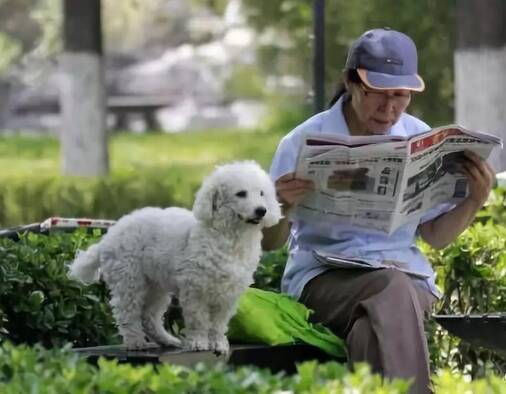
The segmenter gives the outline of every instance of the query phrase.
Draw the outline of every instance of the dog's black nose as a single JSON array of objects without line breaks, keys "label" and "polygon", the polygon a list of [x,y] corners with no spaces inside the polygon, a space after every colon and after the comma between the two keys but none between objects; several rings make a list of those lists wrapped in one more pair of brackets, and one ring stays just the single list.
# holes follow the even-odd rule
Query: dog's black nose
[{"label": "dog's black nose", "polygon": [[267,211],[266,208],[262,207],[257,207],[255,210],[255,215],[259,218],[260,218],[264,217]]}]

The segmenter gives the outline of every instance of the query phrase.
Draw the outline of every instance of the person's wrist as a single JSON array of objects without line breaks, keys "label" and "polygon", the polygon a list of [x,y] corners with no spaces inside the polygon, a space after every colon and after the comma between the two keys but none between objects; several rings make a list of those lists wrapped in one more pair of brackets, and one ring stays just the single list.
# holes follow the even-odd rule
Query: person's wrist
[{"label": "person's wrist", "polygon": [[286,216],[291,212],[293,208],[293,204],[290,204],[286,202],[282,202],[281,205],[281,210],[283,215]]},{"label": "person's wrist", "polygon": [[480,197],[468,196],[469,205],[470,203],[474,209],[477,210],[481,209],[486,202],[488,198],[488,196],[486,197]]}]

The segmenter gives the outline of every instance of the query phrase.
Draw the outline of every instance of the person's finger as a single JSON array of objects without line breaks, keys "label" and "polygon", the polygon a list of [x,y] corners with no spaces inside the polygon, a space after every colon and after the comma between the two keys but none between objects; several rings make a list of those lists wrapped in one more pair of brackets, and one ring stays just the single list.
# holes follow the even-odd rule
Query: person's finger
[{"label": "person's finger", "polygon": [[280,177],[277,180],[276,178],[276,183],[278,182],[282,182],[291,180],[295,179],[295,172],[291,172],[286,174],[285,174]]},{"label": "person's finger", "polygon": [[473,164],[469,162],[465,162],[463,168],[468,178],[473,182],[478,182],[481,178],[481,174],[474,164]]}]

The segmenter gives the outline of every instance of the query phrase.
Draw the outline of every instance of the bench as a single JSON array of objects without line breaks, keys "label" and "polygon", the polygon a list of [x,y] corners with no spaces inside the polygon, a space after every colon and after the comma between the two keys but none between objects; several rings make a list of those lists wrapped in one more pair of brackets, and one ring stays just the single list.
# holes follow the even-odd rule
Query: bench
[{"label": "bench", "polygon": [[156,111],[164,107],[169,106],[174,104],[174,100],[175,99],[163,96],[112,96],[107,99],[107,107],[109,112],[115,115],[116,120],[115,121],[114,128],[120,130],[125,130],[128,126],[127,120],[129,115],[133,113],[141,115],[145,122],[147,131],[160,129],[160,126],[156,118]]},{"label": "bench", "polygon": [[347,361],[333,358],[318,348],[310,345],[302,344],[279,345],[275,346],[243,344],[232,344],[229,355],[217,355],[209,351],[189,351],[173,348],[161,348],[154,345],[147,349],[131,351],[127,350],[121,345],[91,347],[85,348],[75,348],[74,351],[80,354],[93,364],[101,357],[112,359],[116,359],[120,362],[127,362],[133,364],[155,363],[153,364],[167,363],[189,367],[193,366],[200,362],[213,364],[219,361],[234,366],[241,366],[252,365],[257,367],[269,369],[273,374],[282,371],[291,374],[296,372],[296,364],[314,359],[320,362],[335,361],[344,363]]}]

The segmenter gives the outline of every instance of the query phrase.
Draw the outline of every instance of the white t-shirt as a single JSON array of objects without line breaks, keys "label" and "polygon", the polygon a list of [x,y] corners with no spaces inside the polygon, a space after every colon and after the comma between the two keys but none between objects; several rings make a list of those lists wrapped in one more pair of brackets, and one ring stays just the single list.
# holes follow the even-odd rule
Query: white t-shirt
[{"label": "white t-shirt", "polygon": [[[296,217],[291,217],[291,232],[289,242],[289,255],[282,281],[282,291],[299,298],[306,283],[311,279],[329,269],[314,258],[312,251],[316,249],[323,252],[378,261],[393,260],[406,263],[408,269],[429,275],[427,280],[416,279],[417,283],[431,291],[436,297],[440,294],[435,285],[434,273],[430,264],[415,244],[419,224],[428,221],[453,208],[453,204],[442,204],[427,213],[419,220],[405,224],[390,235],[374,229],[339,223],[332,219],[315,222],[304,221]],[[299,148],[305,134],[309,132],[334,133],[349,136],[349,130],[342,111],[342,96],[330,109],[315,115],[298,126],[281,140],[272,162],[270,174],[274,181],[283,175],[295,171]],[[431,129],[427,124],[404,112],[397,123],[387,132],[392,135],[411,136]]]}]

